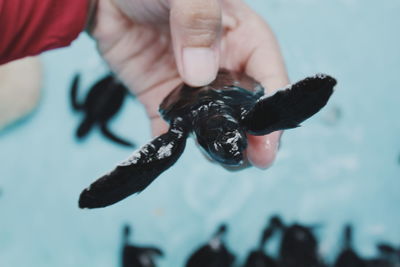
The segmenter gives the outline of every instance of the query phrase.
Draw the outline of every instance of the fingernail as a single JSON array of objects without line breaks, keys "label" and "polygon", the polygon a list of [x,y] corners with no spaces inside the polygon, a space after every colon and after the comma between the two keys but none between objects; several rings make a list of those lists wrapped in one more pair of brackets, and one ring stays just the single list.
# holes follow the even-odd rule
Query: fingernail
[{"label": "fingernail", "polygon": [[185,82],[192,86],[198,87],[206,85],[212,82],[216,78],[217,70],[217,57],[216,53],[213,49],[209,48],[193,48],[189,47],[183,49],[183,73]]}]

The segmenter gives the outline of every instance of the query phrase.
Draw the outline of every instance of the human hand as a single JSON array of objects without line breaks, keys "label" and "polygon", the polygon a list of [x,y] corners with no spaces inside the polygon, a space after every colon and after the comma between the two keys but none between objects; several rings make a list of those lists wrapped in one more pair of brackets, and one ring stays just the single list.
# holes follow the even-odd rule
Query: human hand
[{"label": "human hand", "polygon": [[[157,136],[168,130],[168,125],[163,121],[158,112],[158,106],[167,95],[178,85],[183,82],[193,86],[206,85],[214,79],[220,67],[235,71],[244,72],[261,83],[269,94],[289,83],[282,57],[276,39],[265,21],[240,0],[99,0],[95,24],[92,34],[97,40],[100,52],[113,70],[139,99],[144,106],[151,121],[153,135]],[[265,168],[272,163],[276,155],[281,132],[275,132],[265,136],[256,136],[248,135],[248,145],[246,152],[248,162],[256,167]]]}]

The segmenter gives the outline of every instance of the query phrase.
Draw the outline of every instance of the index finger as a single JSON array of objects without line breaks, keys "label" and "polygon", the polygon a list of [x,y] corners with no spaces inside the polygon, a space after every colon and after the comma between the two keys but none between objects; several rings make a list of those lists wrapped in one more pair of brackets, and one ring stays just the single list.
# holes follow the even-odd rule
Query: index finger
[{"label": "index finger", "polygon": [[[283,58],[277,41],[271,29],[267,24],[260,16],[250,9],[248,9],[249,15],[248,19],[251,21],[252,27],[258,34],[253,34],[256,38],[249,43],[253,43],[252,51],[244,67],[245,72],[263,85],[267,94],[271,94],[289,84],[289,80]],[[275,158],[279,145],[279,141],[283,131],[279,131],[263,136],[256,136],[248,135],[249,141],[247,151],[248,158],[252,165],[261,168],[266,168],[271,165]]]}]

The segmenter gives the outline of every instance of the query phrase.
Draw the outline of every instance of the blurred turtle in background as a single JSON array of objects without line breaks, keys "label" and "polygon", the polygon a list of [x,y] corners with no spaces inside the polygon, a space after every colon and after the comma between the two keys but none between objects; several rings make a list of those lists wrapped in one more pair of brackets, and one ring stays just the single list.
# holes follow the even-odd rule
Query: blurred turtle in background
[{"label": "blurred turtle in background", "polygon": [[378,243],[376,247],[378,252],[378,257],[376,258],[367,260],[367,266],[370,267],[400,267],[400,248],[396,248],[396,247],[390,244],[380,242],[382,243]]},{"label": "blurred turtle in background", "polygon": [[130,234],[130,227],[127,225],[125,225],[123,231],[123,239],[122,258],[121,267],[156,267],[155,259],[153,258],[163,256],[163,252],[159,248],[155,247],[143,247],[130,244],[129,240]]},{"label": "blurred turtle in background", "polygon": [[279,267],[318,267],[325,266],[321,260],[320,256],[318,252],[318,242],[313,232],[314,227],[310,227],[302,225],[296,223],[288,227],[283,227],[283,233],[281,242],[279,250]]},{"label": "blurred turtle in background", "polygon": [[264,230],[258,246],[255,250],[251,251],[246,260],[244,267],[278,267],[277,263],[275,259],[265,253],[265,248],[266,244],[276,231],[282,228],[282,223],[279,217],[273,216],[270,220],[268,225]]},{"label": "blurred turtle in background", "polygon": [[344,228],[343,241],[342,250],[338,256],[333,266],[336,267],[365,267],[367,266],[365,260],[362,259],[356,252],[353,247],[353,229],[351,225],[347,224]]},{"label": "blurred turtle in background", "polygon": [[72,108],[76,111],[80,111],[84,113],[84,117],[77,130],[76,136],[79,140],[85,137],[94,126],[98,125],[101,131],[105,137],[123,146],[134,147],[134,144],[117,136],[109,130],[108,123],[118,112],[121,108],[128,91],[126,87],[110,73],[94,84],[90,89],[84,101],[81,103],[78,99],[78,92],[80,79],[80,75],[76,73],[71,86],[70,95]]},{"label": "blurred turtle in background", "polygon": [[227,248],[225,244],[224,240],[227,230],[227,226],[224,224],[219,227],[219,228],[208,243],[202,246],[195,251],[189,258],[185,266],[188,267],[228,267],[233,266],[234,261],[235,257]]}]

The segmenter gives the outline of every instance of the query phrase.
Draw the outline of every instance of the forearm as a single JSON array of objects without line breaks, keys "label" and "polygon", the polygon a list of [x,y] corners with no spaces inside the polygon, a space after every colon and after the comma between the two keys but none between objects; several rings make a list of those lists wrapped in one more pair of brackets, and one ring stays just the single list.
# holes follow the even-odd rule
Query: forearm
[{"label": "forearm", "polygon": [[90,0],[0,0],[0,65],[22,57],[37,55],[44,51],[61,47],[68,46],[79,34],[86,26],[88,19],[88,15],[90,8]]}]

